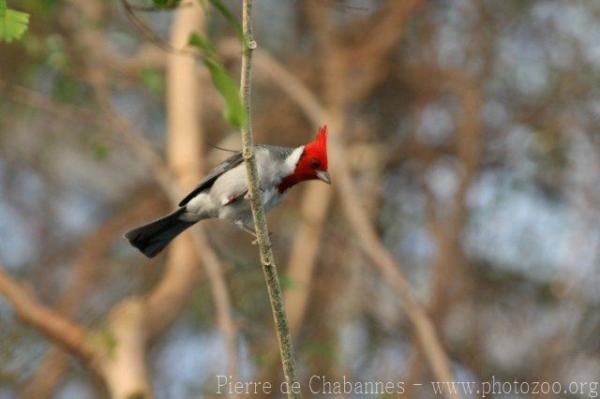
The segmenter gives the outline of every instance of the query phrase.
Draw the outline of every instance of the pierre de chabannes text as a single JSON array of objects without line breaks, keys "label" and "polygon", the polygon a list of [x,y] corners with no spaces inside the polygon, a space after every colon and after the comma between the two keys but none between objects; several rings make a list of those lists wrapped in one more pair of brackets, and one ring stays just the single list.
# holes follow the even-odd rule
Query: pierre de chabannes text
[{"label": "pierre de chabannes text", "polygon": [[246,381],[234,380],[231,376],[217,375],[216,394],[229,395],[253,395],[277,393],[287,394],[304,392],[316,395],[341,395],[345,394],[362,395],[401,395],[407,392],[408,388],[419,389],[429,389],[436,395],[443,395],[447,393],[456,393],[466,395],[474,395],[484,398],[494,395],[573,395],[577,394],[585,397],[594,398],[598,397],[599,381],[574,381],[570,382],[548,381],[504,381],[497,379],[493,376],[490,381],[461,381],[417,383],[410,384],[403,381],[381,380],[354,380],[344,376],[337,378],[332,378],[321,375],[312,375],[304,386],[297,382],[275,384],[269,381]]}]

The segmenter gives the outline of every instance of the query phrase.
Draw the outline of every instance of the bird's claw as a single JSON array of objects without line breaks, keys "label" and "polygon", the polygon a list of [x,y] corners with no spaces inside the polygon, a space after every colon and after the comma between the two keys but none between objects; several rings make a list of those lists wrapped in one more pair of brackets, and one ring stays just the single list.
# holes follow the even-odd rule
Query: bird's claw
[{"label": "bird's claw", "polygon": [[[252,242],[251,244],[254,245],[258,245],[258,238],[259,237],[255,236],[256,237]],[[270,240],[272,239],[274,235],[272,234],[274,233],[270,232],[268,234]]]}]

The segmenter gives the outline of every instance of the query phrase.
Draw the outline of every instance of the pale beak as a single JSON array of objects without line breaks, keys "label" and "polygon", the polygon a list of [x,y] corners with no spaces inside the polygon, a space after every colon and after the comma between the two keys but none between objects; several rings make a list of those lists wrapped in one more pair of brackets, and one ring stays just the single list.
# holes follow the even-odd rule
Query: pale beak
[{"label": "pale beak", "polygon": [[331,179],[329,173],[326,171],[318,171],[316,174],[318,179],[328,184],[331,184]]}]

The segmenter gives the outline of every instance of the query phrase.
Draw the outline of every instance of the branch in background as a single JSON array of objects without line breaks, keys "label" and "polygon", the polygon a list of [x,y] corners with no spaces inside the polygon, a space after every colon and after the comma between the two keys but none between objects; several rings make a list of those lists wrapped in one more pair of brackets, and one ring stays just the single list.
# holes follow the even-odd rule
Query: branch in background
[{"label": "branch in background", "polygon": [[[315,125],[321,124],[326,113],[310,91],[290,73],[266,53],[262,51],[257,51],[257,65],[262,65],[261,69],[266,68],[272,72],[271,76],[278,85],[283,90],[300,106]],[[151,164],[157,164],[155,156],[150,154],[154,151],[147,151],[143,149],[147,144],[142,145],[141,149],[135,144],[140,136],[138,132],[133,135],[127,134],[128,139],[132,147],[138,148],[139,154],[146,154],[141,157]],[[122,120],[117,120],[117,128],[127,133],[131,127],[129,126],[123,126]],[[115,120],[108,123],[114,130],[115,126]],[[168,179],[162,180],[163,182],[167,180],[166,186],[169,186]],[[159,172],[158,177],[165,174]],[[44,104],[45,109],[47,104]],[[276,66],[271,68],[274,64]]]},{"label": "branch in background", "polygon": [[[163,331],[180,314],[196,284],[199,270],[196,262],[183,264],[168,269],[152,292],[145,298],[129,298],[114,307],[109,316],[109,336],[116,341],[114,356],[106,357],[100,366],[100,370],[112,395],[116,397],[129,397],[133,395],[152,396],[146,368],[146,346],[149,341]],[[108,84],[111,80],[106,75],[107,70],[100,67],[103,63],[102,52],[91,51],[87,66],[87,76],[95,91],[106,126],[111,130],[120,133],[123,141],[139,159],[149,167],[150,173],[157,181],[173,204],[177,204],[182,193],[172,174],[156,151],[144,138],[143,134],[136,129],[114,109]],[[69,15],[66,19],[77,34],[72,36],[79,46],[85,49],[108,48],[105,37],[97,30],[91,29],[82,30],[81,20],[88,22],[97,20],[99,13],[88,7],[90,3],[79,0],[71,0],[70,12],[78,10],[84,14],[84,18]],[[220,270],[217,255],[210,256],[211,250],[199,229],[194,229],[193,234],[197,237],[194,241],[199,253],[203,254],[203,261],[213,270]],[[212,290],[226,289],[220,273],[215,276],[221,279],[221,286],[211,281]],[[230,310],[217,304],[217,312],[221,309]],[[224,316],[219,320],[228,320]],[[231,325],[229,331],[234,331]],[[220,295],[214,298],[224,297]]]},{"label": "branch in background", "polygon": [[[185,57],[175,54],[169,54],[167,61],[167,116],[168,120],[167,157],[169,168],[185,191],[193,189],[203,176],[204,137],[205,133],[201,126],[204,92],[208,76],[205,69],[198,69],[194,57]],[[223,269],[213,251],[205,250],[209,245],[204,234],[198,234],[199,225],[191,233],[185,232],[180,240],[175,240],[168,254],[169,269],[177,272],[181,279],[188,275],[182,267],[181,263],[189,263],[193,268],[201,256],[203,264],[211,284],[214,303],[216,310],[217,324],[224,335],[227,359],[227,374],[237,381],[238,363],[236,330],[231,313],[231,302],[223,274]],[[205,11],[197,4],[185,9],[178,9],[171,30],[171,44],[175,47],[185,46],[192,32],[200,32],[204,30]],[[155,299],[162,295],[156,294],[151,297]]]},{"label": "branch in background", "polygon": [[[432,275],[436,276],[433,288],[433,293],[430,303],[430,311],[436,320],[441,319],[443,314],[448,307],[450,298],[458,299],[461,291],[463,296],[465,290],[457,289],[457,283],[466,284],[469,278],[463,266],[464,262],[460,245],[460,239],[464,231],[467,220],[467,195],[470,187],[477,174],[481,156],[481,125],[480,114],[481,100],[475,82],[461,71],[443,71],[439,74],[441,81],[441,86],[447,86],[459,101],[459,110],[456,117],[457,121],[455,148],[456,154],[460,162],[457,167],[458,185],[453,203],[449,206],[450,212],[446,217],[440,216],[433,205],[431,212],[434,219],[432,225],[432,232],[438,243],[438,249]],[[435,201],[434,197],[429,201]]]},{"label": "branch in background", "polygon": [[[421,348],[436,378],[441,381],[452,381],[453,378],[448,358],[438,337],[433,324],[422,305],[416,301],[409,282],[402,273],[400,266],[378,238],[375,228],[371,223],[360,200],[359,192],[352,178],[350,167],[345,156],[348,152],[342,138],[337,134],[332,134],[330,138],[331,142],[331,169],[335,184],[340,196],[344,213],[363,250],[396,290],[400,297],[408,317],[414,327]],[[329,57],[323,68],[326,81],[325,96],[331,108],[332,123],[338,128],[331,131],[342,132],[345,117],[348,112],[350,101],[343,94],[354,80],[358,80],[350,70],[354,63],[351,59],[344,58],[345,50],[339,51],[340,45],[326,29],[330,20],[321,14],[312,12],[313,22],[323,48],[322,51]],[[406,25],[406,20],[411,14],[401,9],[398,13],[392,16],[397,24]],[[394,42],[382,40],[388,44],[378,50],[380,56],[384,56]],[[396,29],[392,32],[397,41],[405,29]],[[410,2],[394,3],[399,9]],[[420,3],[416,0],[412,6],[416,6]],[[369,36],[363,43],[369,43]],[[369,75],[364,79],[369,80]]]},{"label": "branch in background", "polygon": [[90,342],[88,332],[75,323],[65,318],[56,312],[39,303],[34,299],[15,281],[5,272],[5,268],[0,263],[0,292],[14,308],[17,315],[22,321],[28,324],[51,340],[76,355],[86,364],[92,365],[97,354]]},{"label": "branch in background", "polygon": [[[176,207],[184,191],[175,183],[176,179],[159,155],[149,142],[144,139],[143,132],[139,131],[120,115],[112,106],[106,86],[100,82],[94,82],[99,101],[107,119],[112,126],[112,131],[119,132],[125,143],[139,160],[148,166],[152,172],[151,174],[165,193],[172,204]],[[165,278],[177,279],[183,286],[175,284],[171,287],[173,296],[169,296],[170,300],[164,303],[165,306],[178,308],[174,303],[181,304],[186,302],[182,298],[187,296],[192,287],[189,283],[195,279],[191,276],[183,277],[180,273],[169,273]],[[197,248],[198,253],[207,254],[213,250],[206,243],[205,237],[194,241],[204,246]],[[148,317],[155,316],[160,319],[165,318],[169,320],[168,325],[177,314],[167,313],[159,311],[152,313]],[[159,324],[151,323],[149,327],[161,331],[165,323],[156,322]],[[157,298],[151,294],[149,300],[151,305],[158,305]],[[218,257],[214,256],[205,257],[204,262],[212,261],[217,262]],[[192,231],[197,235],[203,235],[201,229],[197,228]],[[221,265],[217,264],[210,266],[218,269]],[[181,290],[175,290],[178,285]],[[153,293],[158,295],[158,290]]]},{"label": "branch in background", "polygon": [[[376,16],[368,18],[364,20],[365,26],[359,27],[353,24],[350,28],[352,34],[359,34],[361,40],[358,46],[346,46],[343,56],[348,58],[349,63],[351,58],[355,63],[358,58],[362,62],[373,58],[376,63],[404,36],[407,31],[406,25],[409,20],[425,2],[424,0],[405,0],[400,2],[389,2],[379,9]],[[366,33],[361,28],[368,29]]]},{"label": "branch in background", "polygon": [[[198,274],[198,268],[196,263],[186,263],[169,269],[155,288],[147,297],[147,308],[144,314],[146,321],[144,327],[149,329],[148,335],[144,337],[148,340],[158,335],[169,325],[174,321],[186,304],[192,290],[196,285]],[[179,186],[173,183],[176,180],[154,149],[143,137],[143,133],[138,131],[123,118],[113,109],[103,85],[97,85],[96,88],[107,119],[113,124],[113,129],[121,133],[124,140],[137,158],[149,167],[152,175],[168,197],[172,205],[176,206],[182,196],[182,191]],[[197,252],[203,255],[202,260],[206,268],[209,279],[220,279],[220,283],[211,280],[211,288],[215,296],[217,312],[230,311],[227,305],[219,301],[227,295],[226,288],[218,259],[212,250],[200,228],[195,228],[192,232]],[[218,316],[218,320],[231,320],[231,316]],[[236,330],[233,325],[228,325],[226,331],[232,332]],[[230,359],[236,359],[236,355],[228,355]],[[218,272],[210,274],[209,269]],[[129,326],[136,327],[135,323]],[[138,315],[136,310],[133,314]]]},{"label": "branch in background", "polygon": [[176,47],[171,43],[165,41],[149,27],[145,23],[142,19],[138,17],[136,13],[137,7],[133,6],[126,0],[121,0],[121,4],[125,10],[128,19],[142,34],[148,41],[168,54],[194,55],[192,52],[185,49],[180,49]]},{"label": "branch in background", "polygon": [[[242,100],[247,116],[245,125],[241,128],[242,151],[246,166],[251,206],[260,254],[261,262],[266,281],[275,324],[285,378],[290,387],[297,382],[295,366],[295,359],[282,293],[272,249],[262,202],[262,195],[258,183],[258,175],[254,152],[253,135],[251,125],[251,72],[252,52],[256,45],[253,38],[251,14],[252,6],[252,0],[243,0],[243,28],[244,38],[242,59],[240,88]],[[301,398],[300,393],[291,388],[288,394],[288,398]]]},{"label": "branch in background", "polygon": [[[97,282],[97,274],[100,269],[99,264],[115,240],[120,238],[123,230],[147,217],[159,208],[159,203],[155,196],[141,196],[145,199],[134,207],[127,206],[116,213],[102,225],[86,238],[80,246],[77,257],[73,263],[73,275],[68,285],[64,290],[55,307],[58,312],[65,317],[75,319],[80,310],[81,305],[90,294]],[[24,399],[40,399],[50,397],[70,367],[68,354],[56,346],[48,350],[32,378],[23,384],[23,388],[20,397]]]},{"label": "branch in background", "polygon": [[11,84],[0,79],[0,88],[6,92],[5,96],[19,102],[34,108],[43,110],[65,119],[80,123],[94,124],[100,127],[107,128],[107,123],[94,112],[80,107],[60,102],[53,100],[37,91]]},{"label": "branch in background", "polygon": [[[333,175],[338,177],[334,179],[334,185],[339,190],[346,216],[359,240],[361,247],[399,294],[403,302],[404,307],[411,322],[415,328],[422,349],[437,379],[441,381],[453,381],[448,359],[438,338],[433,325],[422,306],[415,300],[410,285],[401,272],[400,267],[379,240],[371,223],[357,199],[358,194],[343,155],[345,146],[337,137],[335,133],[329,137],[335,141],[331,147],[335,152],[331,154]],[[314,95],[306,88],[300,91],[296,90],[289,90],[289,87],[306,87],[291,74],[274,75],[274,81],[281,89],[286,91],[304,110],[310,109],[314,111],[307,115],[315,125],[321,124],[323,120],[314,120],[315,115],[328,115]],[[329,123],[333,126],[331,131],[339,134],[340,130],[338,124]],[[291,78],[295,85],[287,84]],[[296,98],[296,93],[302,94]],[[272,57],[270,61],[275,62]]]},{"label": "branch in background", "polygon": [[358,193],[343,158],[343,144],[339,143],[332,156],[336,161],[332,162],[334,175],[340,195],[344,200],[342,204],[347,218],[363,249],[382,273],[396,289],[402,300],[408,316],[415,328],[418,335],[420,344],[435,376],[441,381],[454,381],[448,359],[436,333],[433,324],[422,307],[415,299],[409,283],[400,271],[400,267],[380,241],[373,227],[364,212],[361,204],[358,200]]},{"label": "branch in background", "polygon": [[[378,239],[374,229],[357,199],[357,191],[349,174],[349,166],[345,164],[344,157],[339,154],[345,153],[343,144],[336,139],[336,134],[331,135],[337,142],[332,145],[335,152],[332,156],[332,163],[334,175],[340,174],[341,178],[334,181],[340,192],[346,215],[365,252],[396,289],[399,293],[408,316],[415,328],[420,344],[433,371],[437,378],[442,381],[453,381],[448,359],[438,338],[433,325],[422,306],[415,300],[408,282],[402,274],[398,265]],[[267,65],[271,65],[270,70],[278,72],[271,75],[280,88],[289,94],[292,99],[300,105],[315,126],[322,123],[322,117],[328,115],[331,123],[333,132],[341,132],[341,127],[337,118],[326,111],[309,89],[308,89],[290,73],[285,73],[285,68],[279,64],[271,57],[261,58]],[[330,92],[333,97],[337,96],[332,88]]]},{"label": "branch in background", "polygon": [[[296,97],[295,101],[296,101],[304,108],[308,103],[310,103],[305,100],[298,100],[299,97],[296,93]],[[151,164],[153,163],[152,158],[153,160],[153,156],[149,154],[150,152],[142,150],[140,151],[147,154],[143,156],[149,159]],[[310,96],[315,97],[309,92],[311,91],[306,90],[303,94],[304,96],[307,92],[309,95],[309,99],[310,101]],[[323,118],[324,117],[320,117],[316,122],[313,123],[318,124],[322,122]],[[257,64],[258,66],[260,57],[258,55],[261,52],[257,52]],[[291,86],[288,86],[284,85],[280,85],[284,90]],[[313,117],[310,119],[315,120],[313,119],[317,112],[312,111],[311,110]],[[312,106],[319,103],[316,101],[312,101]],[[163,179],[163,184],[170,184],[165,180],[167,179]],[[114,121],[111,121],[110,125],[114,126]],[[288,79],[290,76],[294,78],[292,74],[288,74]],[[299,84],[298,87],[302,87],[302,84]],[[291,81],[297,81],[297,79],[294,79]],[[295,96],[293,95],[288,92],[289,95]],[[315,109],[317,109],[313,107],[313,111]],[[325,113],[321,114],[325,116]]]},{"label": "branch in background", "polygon": [[151,331],[147,327],[146,323],[147,315],[147,308],[143,298],[130,296],[113,306],[107,318],[106,333],[110,343],[110,351],[100,364],[101,374],[112,398],[141,398],[145,399],[152,398],[152,385],[149,378],[149,373],[146,366],[146,345],[150,338]]},{"label": "branch in background", "polygon": [[301,200],[301,222],[296,230],[294,243],[290,253],[286,275],[292,282],[294,286],[286,290],[284,298],[288,312],[290,329],[294,335],[298,333],[303,321],[308,304],[314,270],[317,263],[317,256],[321,241],[322,234],[332,195],[330,186],[314,184],[306,189]]}]

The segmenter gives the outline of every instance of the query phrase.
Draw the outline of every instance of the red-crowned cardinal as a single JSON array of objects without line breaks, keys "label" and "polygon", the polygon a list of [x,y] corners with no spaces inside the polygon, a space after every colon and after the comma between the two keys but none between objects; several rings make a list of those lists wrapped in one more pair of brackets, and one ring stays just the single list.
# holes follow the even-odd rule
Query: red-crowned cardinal
[{"label": "red-crowned cardinal", "polygon": [[[125,236],[131,244],[148,257],[153,257],[166,247],[173,238],[200,220],[211,218],[226,219],[232,221],[239,227],[253,234],[253,221],[248,194],[247,175],[241,152],[237,152],[217,166],[202,180],[198,186],[179,203],[179,209],[163,218],[129,231]],[[291,187],[303,181],[318,179],[330,184],[327,160],[327,127],[323,126],[319,131],[315,139],[306,145],[295,148],[291,148],[266,145],[257,145],[254,152],[265,211],[269,211],[283,199]]]}]

